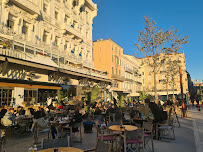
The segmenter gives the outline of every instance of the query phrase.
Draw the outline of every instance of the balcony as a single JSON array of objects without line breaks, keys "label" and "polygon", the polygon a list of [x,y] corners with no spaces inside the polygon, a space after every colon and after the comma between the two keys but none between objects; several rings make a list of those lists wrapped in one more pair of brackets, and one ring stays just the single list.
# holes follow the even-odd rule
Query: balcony
[{"label": "balcony", "polygon": [[133,79],[127,78],[125,78],[125,81],[133,82]]},{"label": "balcony", "polygon": [[133,74],[133,69],[132,69],[128,67],[123,68],[125,69],[125,71]]},{"label": "balcony", "polygon": [[77,37],[81,39],[85,39],[84,38],[81,33],[72,27],[64,23],[62,25],[62,29],[67,31],[68,33],[72,34]]},{"label": "balcony", "polygon": [[35,14],[40,15],[40,10],[37,4],[32,2],[35,0],[31,1],[33,0],[10,0],[10,1],[22,9],[32,14],[33,16]]},{"label": "balcony", "polygon": [[122,82],[125,81],[125,77],[113,74],[112,73],[111,78],[115,80],[122,81]]},{"label": "balcony", "polygon": [[[107,77],[107,75],[102,72],[99,73],[95,71],[89,70],[85,68],[75,67],[70,65],[66,65],[61,62],[60,62],[60,58],[64,58],[53,54],[52,60],[51,58],[47,56],[42,53],[35,54],[37,53],[31,54],[31,53],[14,50],[8,49],[4,49],[0,48],[0,55],[12,57],[18,59],[26,60],[29,61],[41,64],[46,65],[63,69],[75,72],[80,73],[87,75],[93,76],[106,79]],[[60,63],[57,62],[58,60]]]}]

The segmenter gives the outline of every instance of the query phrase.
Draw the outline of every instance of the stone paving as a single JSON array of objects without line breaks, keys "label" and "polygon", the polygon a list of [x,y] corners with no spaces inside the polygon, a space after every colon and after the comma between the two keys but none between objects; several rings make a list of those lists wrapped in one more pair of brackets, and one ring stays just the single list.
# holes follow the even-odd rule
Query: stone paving
[{"label": "stone paving", "polygon": [[[191,108],[191,109],[188,113],[188,117],[185,119],[179,118],[180,124],[181,122],[181,128],[180,126],[179,128],[177,123],[175,123],[175,130],[176,138],[175,140],[171,140],[171,142],[160,141],[154,140],[154,142],[155,152],[186,152],[202,152],[203,140],[203,122],[201,117],[203,116],[203,111],[197,112],[197,108]],[[28,149],[31,145],[33,141],[32,133],[28,133],[21,136],[8,137],[4,147],[6,150],[6,152],[27,152]],[[74,143],[73,146],[77,148],[84,149],[94,148],[96,144],[96,130],[97,129],[93,128],[93,133],[83,133],[83,140],[82,144],[78,143]],[[46,138],[48,134],[40,134],[40,138]],[[145,152],[149,150],[145,149]],[[37,149],[40,149],[40,145],[39,148]],[[193,127],[194,124],[194,129]]]}]

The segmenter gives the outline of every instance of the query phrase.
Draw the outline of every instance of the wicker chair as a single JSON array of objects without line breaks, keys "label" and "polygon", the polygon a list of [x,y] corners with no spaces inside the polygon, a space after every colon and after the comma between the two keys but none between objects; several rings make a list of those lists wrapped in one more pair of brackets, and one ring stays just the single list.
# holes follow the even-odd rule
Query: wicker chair
[{"label": "wicker chair", "polygon": [[[164,138],[164,137],[168,138],[169,143],[171,139],[175,140],[175,135],[174,130],[173,119],[168,119],[166,124],[158,124],[161,126],[157,128],[159,129],[157,130],[160,130],[161,136],[160,137]],[[171,134],[173,134],[173,138],[171,138]]]},{"label": "wicker chair", "polygon": [[120,136],[123,137],[124,141],[124,152],[131,151],[131,152],[135,152],[141,149],[143,149],[144,152],[144,131],[143,129],[139,129],[135,131],[129,131],[125,130],[124,133],[125,134]]},{"label": "wicker chair", "polygon": [[113,145],[105,143],[100,140],[98,140],[97,143],[96,148],[92,149],[84,150],[84,152],[111,152],[112,146]]},{"label": "wicker chair", "polygon": [[[148,147],[150,151],[154,152],[153,136],[153,121],[149,121],[145,122],[144,120],[143,124],[144,134],[145,148],[147,146]],[[150,149],[149,140],[151,140],[151,147]]]}]

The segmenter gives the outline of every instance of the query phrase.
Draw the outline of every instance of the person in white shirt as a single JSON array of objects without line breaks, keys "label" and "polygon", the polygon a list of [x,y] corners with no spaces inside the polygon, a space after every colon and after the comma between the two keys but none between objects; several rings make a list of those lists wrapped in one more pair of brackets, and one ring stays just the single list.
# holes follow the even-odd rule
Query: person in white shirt
[{"label": "person in white shirt", "polygon": [[52,101],[52,98],[49,98],[47,102],[47,106],[51,105]]}]

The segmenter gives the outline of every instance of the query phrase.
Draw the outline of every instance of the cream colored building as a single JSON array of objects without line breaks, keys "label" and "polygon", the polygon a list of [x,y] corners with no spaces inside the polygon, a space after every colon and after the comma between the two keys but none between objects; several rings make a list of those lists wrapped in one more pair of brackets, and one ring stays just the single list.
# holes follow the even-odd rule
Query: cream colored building
[{"label": "cream colored building", "polygon": [[[184,96],[187,100],[188,98],[188,92],[189,94],[188,87],[188,83],[186,69],[186,63],[184,51],[183,53],[176,54],[178,55],[172,54],[166,55],[166,59],[162,61],[160,60],[162,60],[161,56],[159,60],[164,63],[162,67],[161,66],[156,76],[156,78],[157,92],[160,99],[165,100],[167,99],[166,83],[164,81],[166,78],[166,74],[167,64],[164,64],[169,60],[173,61],[175,60],[179,61],[179,64],[181,68],[182,74],[183,90]],[[150,67],[148,63],[153,59],[149,57],[145,57],[147,58],[142,58],[138,59],[140,60],[141,69],[140,71],[142,76],[141,79],[143,86],[143,90],[144,90],[148,93],[154,95],[154,75],[152,71],[153,70],[152,67]],[[179,71],[176,76],[174,90],[174,94],[178,97],[176,98],[180,99],[181,88],[180,87],[180,76]],[[172,99],[173,89],[172,85],[168,85],[168,94]],[[179,67],[178,65],[177,68]]]},{"label": "cream colored building", "polygon": [[[45,97],[47,90],[60,90],[62,85],[72,85],[84,87],[88,87],[92,86],[96,83],[102,88],[110,82],[107,78],[107,74],[103,71],[94,69],[93,55],[92,30],[93,19],[97,16],[97,5],[92,2],[92,0],[1,0],[0,3],[0,59],[1,64],[0,85],[0,92],[2,96],[0,98],[0,104],[5,103],[10,104],[12,100],[23,101],[23,100],[28,102],[32,100],[38,101],[39,94]],[[76,88],[76,92],[81,89]],[[39,91],[43,89],[43,93]]]},{"label": "cream colored building", "polygon": [[124,54],[122,56],[122,74],[125,78],[125,81],[123,82],[123,86],[122,86],[125,91],[125,92],[129,93],[128,96],[133,97],[138,97],[140,95],[139,92],[142,91],[141,75],[140,70],[140,64],[138,59],[133,56]]}]

